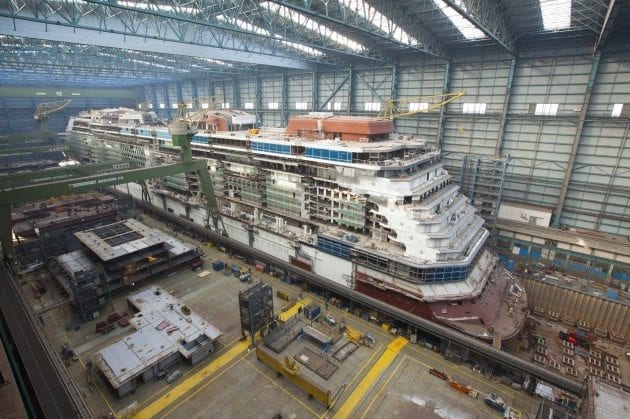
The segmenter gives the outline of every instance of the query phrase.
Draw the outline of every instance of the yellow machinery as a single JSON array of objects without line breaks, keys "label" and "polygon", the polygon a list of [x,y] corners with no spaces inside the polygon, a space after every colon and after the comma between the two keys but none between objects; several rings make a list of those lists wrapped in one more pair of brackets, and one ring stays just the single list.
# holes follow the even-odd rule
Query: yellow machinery
[{"label": "yellow machinery", "polygon": [[294,303],[290,304],[284,308],[282,310],[278,315],[278,321],[285,322],[296,315],[310,303],[310,301],[307,297],[303,299],[298,301]]},{"label": "yellow machinery", "polygon": [[363,345],[364,343],[363,337],[363,333],[355,329],[348,326],[346,326],[346,331],[345,329],[346,336],[348,339],[358,345]]},{"label": "yellow machinery", "polygon": [[330,390],[323,388],[319,386],[308,378],[299,374],[299,366],[296,361],[286,357],[282,360],[276,359],[268,349],[262,345],[256,346],[256,353],[257,359],[261,361],[269,367],[286,378],[290,382],[307,393],[309,398],[313,398],[324,404],[329,409],[333,403],[333,397]]},{"label": "yellow machinery", "polygon": [[379,117],[392,119],[409,116],[420,113],[424,113],[441,108],[451,102],[465,95],[467,92],[458,92],[456,93],[447,93],[438,95],[391,99],[385,101],[384,105],[379,113]]}]

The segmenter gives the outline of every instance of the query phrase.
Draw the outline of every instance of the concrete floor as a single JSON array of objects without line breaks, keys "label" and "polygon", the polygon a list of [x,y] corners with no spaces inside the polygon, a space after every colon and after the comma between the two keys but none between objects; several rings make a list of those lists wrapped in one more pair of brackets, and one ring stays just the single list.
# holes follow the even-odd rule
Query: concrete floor
[{"label": "concrete floor", "polygon": [[[560,331],[567,332],[568,329],[576,329],[559,323],[551,322],[545,318],[533,316],[539,322],[531,327],[526,327],[526,330],[530,330],[532,335],[545,337],[549,354],[549,358],[557,361],[561,364],[561,368],[559,372],[565,374],[565,367],[562,363],[563,349],[562,343],[558,336]],[[626,386],[630,386],[630,360],[626,358],[627,346],[618,345],[607,339],[598,338],[592,346],[592,349],[601,351],[614,356],[618,358],[622,384]],[[578,377],[584,377],[588,372],[588,365],[587,360],[579,356],[574,356],[575,366],[578,372]],[[529,351],[519,350],[519,357],[531,361],[535,352],[533,345]],[[522,348],[526,348],[527,344],[525,341],[527,333],[524,333],[524,337],[520,343]],[[515,347],[514,343],[511,347]]]},{"label": "concrete floor", "polygon": [[[377,344],[371,348],[360,347],[347,361],[352,369],[343,380],[349,384],[330,410],[315,400],[308,400],[307,395],[257,360],[254,351],[246,352],[226,364],[196,387],[164,408],[158,416],[176,418],[227,417],[271,417],[279,411],[284,417],[330,417],[349,395],[394,337],[374,323],[367,322],[331,305],[328,310],[338,319],[343,317],[348,325],[376,336]],[[374,384],[353,413],[352,417],[484,417],[500,416],[483,404],[483,394],[490,392],[500,395],[512,405],[533,418],[538,402],[520,391],[494,381],[487,380],[466,366],[458,366],[447,361],[441,356],[422,347],[409,343]],[[98,373],[95,384],[88,384],[85,367],[92,353],[132,332],[130,328],[118,328],[106,335],[95,333],[94,322],[81,324],[81,329],[66,331],[65,326],[74,308],[69,304],[42,313],[43,329],[58,350],[65,341],[79,354],[80,362],[69,362],[68,368],[96,417],[112,412],[118,414],[137,410],[163,396],[196,371],[204,367],[205,363],[193,368],[181,362],[170,369],[180,369],[184,376],[170,385],[162,380],[144,384],[132,395],[119,399],[106,381]],[[186,270],[157,282],[222,332],[216,352],[207,362],[211,362],[241,339],[237,299],[237,292],[250,286],[220,272],[213,272],[204,278],[198,278],[197,273]],[[262,280],[272,285],[274,291],[274,306],[277,311],[287,302],[275,298],[276,290],[285,291],[292,299],[306,297],[325,306],[317,296],[285,283],[269,275],[253,272],[254,281]],[[481,394],[474,400],[452,389],[443,381],[427,373],[430,366],[468,380]],[[47,291],[40,299],[35,300],[28,281],[23,281],[22,290],[37,311],[63,299],[52,278],[46,281]],[[211,260],[221,259],[229,263],[240,263],[213,247],[204,247],[205,269],[211,270]],[[120,314],[127,310],[126,295],[118,295],[113,301],[113,308],[103,309],[102,319],[115,310]],[[154,220],[144,217],[147,224],[166,228]]]}]

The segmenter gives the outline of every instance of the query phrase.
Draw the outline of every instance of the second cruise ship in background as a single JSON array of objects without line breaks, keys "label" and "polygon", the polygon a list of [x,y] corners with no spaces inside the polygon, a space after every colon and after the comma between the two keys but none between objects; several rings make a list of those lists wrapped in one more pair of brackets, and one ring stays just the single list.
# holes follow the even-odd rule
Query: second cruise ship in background
[{"label": "second cruise ship in background", "polygon": [[[291,118],[286,129],[255,128],[255,116],[236,110],[208,110],[197,122],[199,131],[192,139],[193,156],[206,160],[227,236],[340,284],[410,312],[441,323],[497,345],[516,336],[523,326],[527,305],[526,291],[507,271],[497,265],[496,258],[485,246],[489,235],[481,219],[440,162],[440,151],[423,139],[394,133],[393,120],[379,118],[338,116],[328,113],[315,113]],[[159,122],[154,113],[123,109],[105,109],[82,114],[70,120],[67,133],[71,150],[85,162],[100,163],[128,160],[142,166],[173,162],[179,158],[178,148],[173,146],[168,128]],[[196,176],[184,174],[153,180],[149,186],[149,195],[154,205],[202,225],[213,225],[201,198]],[[143,195],[140,185],[128,184],[117,187],[139,198]]]}]

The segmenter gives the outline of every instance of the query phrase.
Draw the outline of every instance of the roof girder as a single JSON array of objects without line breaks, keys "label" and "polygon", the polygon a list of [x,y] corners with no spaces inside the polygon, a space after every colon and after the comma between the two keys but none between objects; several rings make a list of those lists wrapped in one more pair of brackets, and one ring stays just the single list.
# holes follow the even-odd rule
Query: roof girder
[{"label": "roof girder", "polygon": [[[365,2],[392,21],[420,42],[422,46],[406,44],[392,37],[392,34],[379,33],[380,29],[368,20],[351,11],[337,0],[324,1],[320,0],[269,0],[273,3],[281,5],[318,20],[331,23],[337,27],[344,28],[346,33],[350,30],[355,31],[361,34],[362,39],[385,41],[394,45],[398,48],[402,47],[428,54],[443,59],[447,56],[446,51],[442,49],[442,44],[435,36],[418,25],[418,22],[410,18],[409,14],[394,2],[387,0],[371,0]],[[321,4],[322,13],[315,8]],[[330,13],[334,10],[342,11],[340,13]],[[337,4],[334,9],[331,4]],[[375,48],[372,43],[369,48]]]},{"label": "roof girder", "polygon": [[508,51],[512,55],[516,55],[515,40],[510,30],[508,25],[506,12],[502,3],[495,0],[461,0],[465,4],[466,10],[462,7],[454,0],[443,0],[446,4],[484,33]]},{"label": "roof girder", "polygon": [[[125,46],[130,49],[166,53],[177,51],[181,55],[299,69],[310,69],[314,62],[326,62],[312,57],[295,58],[299,53],[287,54],[281,43],[272,36],[266,37],[232,27],[223,26],[214,23],[197,21],[185,16],[171,15],[136,9],[94,0],[87,0],[83,3],[48,0],[16,1],[5,3],[0,9],[0,33],[13,36],[35,37],[52,41],[79,43],[104,46]],[[180,2],[170,1],[174,8]]]}]

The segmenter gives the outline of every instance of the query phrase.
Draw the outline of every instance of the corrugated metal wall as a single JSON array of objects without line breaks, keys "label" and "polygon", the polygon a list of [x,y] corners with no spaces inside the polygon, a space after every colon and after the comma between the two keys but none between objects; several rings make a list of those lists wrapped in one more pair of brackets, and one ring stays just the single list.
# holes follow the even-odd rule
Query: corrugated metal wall
[{"label": "corrugated metal wall", "polygon": [[550,310],[559,313],[560,322],[566,315],[571,316],[578,321],[588,321],[591,327],[599,326],[606,328],[609,332],[613,330],[622,333],[627,341],[630,336],[630,307],[620,303],[548,284],[537,280],[525,279],[524,284],[527,291],[530,309],[536,306],[543,307],[546,312]]}]

